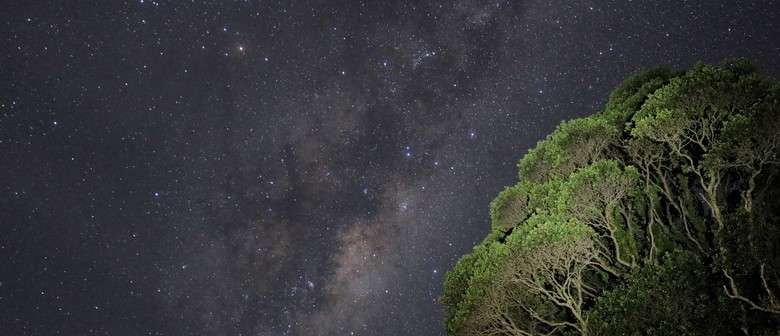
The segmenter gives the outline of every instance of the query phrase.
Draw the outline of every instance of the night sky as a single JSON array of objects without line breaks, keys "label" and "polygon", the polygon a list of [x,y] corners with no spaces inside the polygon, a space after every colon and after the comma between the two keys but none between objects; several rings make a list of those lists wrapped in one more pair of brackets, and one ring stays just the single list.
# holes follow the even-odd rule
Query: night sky
[{"label": "night sky", "polygon": [[744,57],[756,63],[763,74],[780,79],[780,3],[769,1],[308,1],[28,1],[5,2],[0,17],[0,334],[19,335],[443,335],[442,308],[438,302],[446,272],[489,231],[488,203],[503,187],[517,182],[516,161],[563,120],[585,116],[601,110],[611,89],[633,72],[663,64],[686,68],[701,60],[716,64],[729,57]]}]

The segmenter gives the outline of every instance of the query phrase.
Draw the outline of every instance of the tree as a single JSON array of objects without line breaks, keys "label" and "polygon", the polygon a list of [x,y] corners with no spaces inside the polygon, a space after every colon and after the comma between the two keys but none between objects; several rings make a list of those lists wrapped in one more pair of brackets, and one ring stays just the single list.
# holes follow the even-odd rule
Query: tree
[{"label": "tree", "polygon": [[[516,245],[516,251],[508,256],[507,260],[499,272],[498,283],[511,289],[508,299],[530,316],[533,321],[544,327],[548,331],[573,329],[582,334],[588,334],[588,323],[584,313],[586,299],[594,294],[593,285],[588,283],[586,273],[599,265],[599,251],[595,243],[595,232],[589,227],[573,219],[566,220],[556,216],[537,216],[531,220],[539,223],[529,223],[534,227],[526,233],[520,232],[510,237]],[[550,314],[551,306],[566,314]],[[537,300],[527,300],[528,296]]]},{"label": "tree", "polygon": [[[459,323],[447,323],[449,333],[461,335],[522,335],[545,334],[557,330],[574,330],[587,333],[587,322],[584,315],[585,300],[594,292],[593,285],[588,283],[586,274],[590,269],[598,266],[598,250],[594,243],[594,231],[588,226],[573,220],[566,221],[558,217],[536,215],[521,227],[507,236],[505,240],[506,252],[488,277],[478,284],[474,283],[481,277],[472,277],[470,284],[471,293],[478,293],[470,303],[464,295],[460,301],[461,313]],[[456,286],[464,264],[459,263],[457,270],[448,274],[448,285]],[[453,295],[445,296],[444,301],[453,299]],[[470,257],[461,261],[474,260],[474,254]]]},{"label": "tree", "polygon": [[493,231],[471,254],[464,256],[447,276],[443,298],[446,328],[452,335],[650,335],[684,334],[693,335],[732,334],[777,334],[780,330],[780,211],[780,186],[780,83],[761,77],[751,63],[732,59],[718,66],[699,64],[685,72],[661,68],[633,75],[614,90],[604,110],[589,117],[565,121],[518,162],[520,182],[503,190],[489,206]]},{"label": "tree", "polygon": [[635,187],[638,173],[634,167],[628,167],[621,169],[615,161],[600,160],[571,174],[568,180],[562,187],[562,193],[557,210],[562,212],[587,224],[596,230],[606,241],[600,244],[603,253],[614,257],[615,261],[624,266],[630,267],[636,262],[635,249],[635,244],[626,232],[627,228],[615,219],[615,211],[624,197]]},{"label": "tree", "polygon": [[444,294],[440,299],[448,308],[445,314],[445,327],[449,333],[457,335],[473,335],[473,333],[466,333],[465,330],[472,329],[475,324],[474,316],[478,316],[482,301],[488,291],[488,286],[494,282],[497,269],[508,252],[508,248],[498,240],[504,239],[504,234],[499,231],[493,231],[481,244],[475,247],[472,253],[459,260],[454,269],[447,274]]},{"label": "tree", "polygon": [[505,231],[515,227],[524,220],[531,214],[533,209],[530,208],[530,203],[528,191],[528,184],[518,184],[514,186],[508,187],[497,196],[490,204],[490,212],[493,229],[501,229]]},{"label": "tree", "polygon": [[537,183],[559,177],[564,177],[578,168],[583,167],[600,158],[608,148],[618,141],[619,129],[605,118],[592,117],[572,120],[561,123],[552,134],[542,141],[524,157],[518,164],[521,180]]}]

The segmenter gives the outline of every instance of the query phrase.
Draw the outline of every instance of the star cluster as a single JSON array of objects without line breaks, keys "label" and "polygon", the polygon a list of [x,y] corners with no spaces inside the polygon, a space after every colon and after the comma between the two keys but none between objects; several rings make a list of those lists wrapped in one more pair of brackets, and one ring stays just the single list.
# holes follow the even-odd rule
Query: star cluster
[{"label": "star cluster", "polygon": [[611,88],[635,71],[663,64],[684,68],[699,60],[717,63],[728,57],[747,57],[771,77],[780,78],[780,6],[770,1],[715,2],[695,1],[402,1],[282,2],[236,1],[194,3],[140,0],[90,2],[16,2],[3,9],[0,55],[0,271],[0,326],[10,335],[443,335],[442,309],[437,302],[447,270],[489,230],[488,203],[500,190],[516,181],[515,161],[562,120],[592,114],[603,106]]}]

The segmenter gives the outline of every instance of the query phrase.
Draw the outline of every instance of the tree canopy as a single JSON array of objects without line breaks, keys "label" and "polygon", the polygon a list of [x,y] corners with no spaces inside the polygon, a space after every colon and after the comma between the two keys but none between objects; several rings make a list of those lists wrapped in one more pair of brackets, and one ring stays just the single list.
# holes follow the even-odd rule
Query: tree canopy
[{"label": "tree canopy", "polygon": [[743,60],[729,60],[719,65],[698,64],[685,72],[661,67],[633,75],[614,89],[604,110],[587,117],[563,122],[518,162],[519,182],[503,190],[490,205],[492,232],[448,273],[441,301],[445,309],[445,327],[450,335],[777,335],[780,331],[780,200],[780,83],[761,76],[753,65]]}]

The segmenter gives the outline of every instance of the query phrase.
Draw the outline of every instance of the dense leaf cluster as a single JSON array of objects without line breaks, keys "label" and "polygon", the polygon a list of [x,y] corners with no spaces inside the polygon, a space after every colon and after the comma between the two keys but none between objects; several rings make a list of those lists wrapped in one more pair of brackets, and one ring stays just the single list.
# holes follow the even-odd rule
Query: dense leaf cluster
[{"label": "dense leaf cluster", "polygon": [[604,110],[594,115],[564,122],[519,161],[519,183],[502,191],[489,206],[493,230],[471,253],[461,258],[447,277],[443,298],[446,328],[451,335],[682,335],[778,334],[780,317],[780,211],[777,205],[780,194],[780,84],[761,77],[750,63],[732,59],[719,66],[700,64],[685,72],[662,68],[639,73],[620,84],[613,92]]}]

